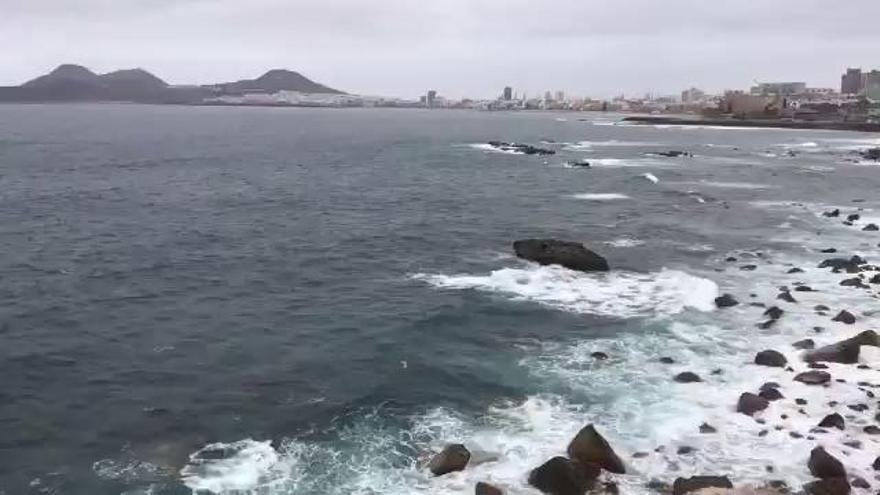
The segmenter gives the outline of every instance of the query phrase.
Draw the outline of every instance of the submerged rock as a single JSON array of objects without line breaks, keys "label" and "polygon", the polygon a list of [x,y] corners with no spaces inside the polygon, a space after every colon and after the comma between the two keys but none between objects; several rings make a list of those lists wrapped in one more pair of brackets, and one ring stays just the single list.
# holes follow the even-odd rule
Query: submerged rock
[{"label": "submerged rock", "polygon": [[815,344],[814,340],[810,339],[802,339],[804,340],[797,341],[792,344],[794,348],[802,350],[810,350],[815,348]]},{"label": "submerged rock", "polygon": [[651,152],[647,154],[658,156],[674,158],[679,157],[693,157],[693,154],[689,152],[680,150],[671,150],[667,151]]},{"label": "submerged rock", "polygon": [[483,482],[478,482],[475,487],[475,495],[503,495],[504,492],[499,488],[490,484]]},{"label": "submerged rock", "polygon": [[880,227],[877,226],[879,225],[872,223],[867,224],[862,230],[865,231],[876,231],[880,230]]},{"label": "submerged rock", "polygon": [[776,320],[780,319],[784,313],[784,310],[776,306],[772,306],[766,310],[763,314],[771,319]]},{"label": "submerged rock", "polygon": [[705,422],[700,425],[699,430],[701,434],[709,434],[716,433],[717,429]]},{"label": "submerged rock", "polygon": [[574,270],[587,272],[594,271],[609,271],[609,266],[606,259],[585,247],[581,243],[548,239],[527,239],[515,241],[513,245],[515,253],[518,257],[544,265],[556,264]]},{"label": "submerged rock", "polygon": [[764,366],[775,367],[785,367],[787,363],[787,359],[780,352],[773,350],[764,350],[756,354],[754,361],[755,364]]},{"label": "submerged rock", "polygon": [[790,303],[797,303],[796,299],[793,297],[789,291],[782,291],[776,298]]},{"label": "submerged rock", "polygon": [[566,165],[573,168],[590,168],[591,166],[590,162],[586,160],[570,160],[566,162]]},{"label": "submerged rock", "polygon": [[694,492],[708,488],[713,488],[732,489],[733,485],[727,476],[693,476],[689,478],[678,478],[674,481],[672,491],[674,495],[683,495],[689,493]]},{"label": "submerged rock", "polygon": [[829,211],[823,212],[823,216],[831,218],[839,217],[841,213],[839,209],[835,209]]},{"label": "submerged rock", "polygon": [[865,263],[860,263],[857,261],[864,261],[856,256],[849,259],[843,258],[831,258],[823,261],[817,266],[820,268],[831,268],[835,271],[845,271],[848,273],[858,273],[860,270],[859,265]]},{"label": "submerged rock", "polygon": [[784,399],[784,397],[778,389],[774,388],[767,388],[759,392],[759,396],[769,401],[774,401]]},{"label": "submerged rock", "polygon": [[452,472],[464,470],[470,460],[471,454],[469,450],[462,444],[452,444],[446,446],[441,452],[433,457],[428,465],[428,469],[436,476],[441,476]]},{"label": "submerged rock", "polygon": [[831,375],[827,372],[815,370],[803,372],[795,376],[794,380],[809,385],[821,385],[827,383],[831,380]]},{"label": "submerged rock", "polygon": [[702,380],[696,373],[686,371],[678,374],[674,377],[674,381],[681,383],[693,383],[702,382]]},{"label": "submerged rock", "polygon": [[769,406],[769,400],[754,394],[747,392],[741,395],[738,401],[737,408],[737,412],[750,416],[757,412],[764,410]]},{"label": "submerged rock", "polygon": [[567,458],[558,456],[549,460],[542,465],[536,468],[529,474],[528,481],[530,485],[544,493],[555,495],[583,495],[591,483],[583,476],[583,469]]},{"label": "submerged rock", "polygon": [[605,439],[598,433],[593,425],[589,424],[582,429],[580,431],[571,442],[567,448],[567,452],[570,458],[581,464],[595,464],[610,472],[620,474],[624,474],[626,471],[623,461],[617,455]]},{"label": "submerged rock", "polygon": [[808,467],[812,475],[818,478],[824,479],[833,478],[846,478],[847,474],[843,464],[837,459],[820,446],[815,448],[811,451],[808,463]]},{"label": "submerged rock", "polygon": [[858,334],[854,337],[805,353],[804,360],[808,362],[833,362],[845,364],[854,364],[858,362],[860,353],[861,346],[869,346],[880,347],[880,336],[872,330],[868,330]]}]

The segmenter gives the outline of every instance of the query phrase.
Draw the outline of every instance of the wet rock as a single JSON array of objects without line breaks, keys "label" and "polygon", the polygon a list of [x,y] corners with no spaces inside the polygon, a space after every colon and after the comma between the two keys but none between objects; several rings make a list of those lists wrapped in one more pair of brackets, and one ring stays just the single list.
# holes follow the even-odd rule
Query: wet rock
[{"label": "wet rock", "polygon": [[667,483],[657,479],[652,479],[645,485],[649,489],[662,494],[672,494],[672,487]]},{"label": "wet rock", "polygon": [[609,271],[609,266],[606,259],[585,247],[580,243],[548,239],[527,239],[515,241],[513,245],[515,253],[518,257],[544,265],[556,264],[574,270],[587,272],[596,271]]},{"label": "wet rock", "polygon": [[817,311],[829,311],[830,309],[829,307],[825,305],[820,304],[815,306],[814,305],[814,310]]},{"label": "wet rock", "polygon": [[545,149],[526,144],[511,143],[502,141],[489,141],[488,144],[494,148],[499,150],[528,155],[554,155],[555,151],[553,150]]},{"label": "wet rock", "polygon": [[739,303],[731,294],[725,294],[721,296],[716,298],[715,299],[715,303],[718,308],[723,308],[732,307],[738,305]]},{"label": "wet rock", "polygon": [[879,225],[872,223],[867,224],[862,230],[865,231],[876,231],[880,230],[880,227],[877,226]]},{"label": "wet rock", "polygon": [[674,158],[679,157],[693,157],[693,154],[689,152],[681,150],[671,150],[667,151],[651,152],[647,154],[658,156]]},{"label": "wet rock", "polygon": [[764,366],[775,367],[785,367],[787,363],[787,360],[784,355],[774,350],[764,350],[756,354],[754,361],[755,364]]},{"label": "wet rock", "polygon": [[825,248],[827,249],[823,249],[819,252],[827,254],[832,254],[837,252],[837,249],[835,248]]},{"label": "wet rock", "polygon": [[858,404],[853,404],[847,405],[848,408],[856,412],[863,412],[867,411],[870,407],[866,404],[862,403]]},{"label": "wet rock", "polygon": [[428,469],[436,476],[441,476],[452,472],[464,470],[470,459],[471,455],[468,449],[463,444],[452,444],[447,446],[438,454],[433,457],[428,465]]},{"label": "wet rock", "polygon": [[850,486],[846,479],[847,478],[829,478],[811,482],[802,487],[806,495],[848,495],[850,492]]},{"label": "wet rock", "polygon": [[709,488],[715,488],[732,489],[733,485],[727,476],[694,476],[689,478],[678,478],[674,481],[673,488],[673,495],[682,495],[704,489]]},{"label": "wet rock", "polygon": [[681,383],[693,383],[702,382],[702,379],[696,374],[692,372],[686,372],[688,371],[677,374],[674,378],[674,381]]},{"label": "wet rock", "polygon": [[846,323],[844,324],[851,324],[855,323],[856,319],[854,315],[845,310],[841,310],[831,321]]},{"label": "wet rock", "polygon": [[675,360],[673,358],[669,357],[661,357],[658,361],[664,364],[674,364],[675,362]]},{"label": "wet rock", "polygon": [[591,168],[591,163],[587,160],[566,160],[566,165],[573,168]]},{"label": "wet rock", "polygon": [[828,369],[828,366],[824,364],[816,362],[813,362],[809,363],[808,367],[812,369]]},{"label": "wet rock", "polygon": [[869,425],[865,427],[864,426],[863,430],[866,434],[873,435],[880,435],[880,427],[879,427],[875,425]]},{"label": "wet rock", "polygon": [[861,279],[857,277],[847,279],[843,280],[840,283],[841,286],[847,287],[868,288]]},{"label": "wet rock", "polygon": [[609,358],[608,354],[598,351],[596,352],[591,353],[591,357],[598,360],[606,360]]},{"label": "wet rock", "polygon": [[731,256],[725,259],[726,262],[735,262],[739,260],[735,257]]},{"label": "wet rock", "polygon": [[795,286],[794,291],[801,292],[815,292],[815,291],[812,287],[805,285],[800,285],[796,287]]},{"label": "wet rock", "polygon": [[649,453],[647,452],[637,452],[632,455],[633,458],[645,458],[649,456]]},{"label": "wet rock", "polygon": [[855,213],[853,214],[851,214],[846,217],[847,221],[852,222],[858,221],[861,218],[859,214]]},{"label": "wet rock", "polygon": [[854,487],[864,489],[870,489],[871,487],[869,483],[867,481],[860,477],[857,476],[852,479],[852,481],[851,485]]},{"label": "wet rock", "polygon": [[567,452],[570,458],[581,464],[595,464],[610,472],[620,474],[624,474],[626,470],[622,460],[617,455],[608,443],[596,430],[594,426],[591,424],[584,427],[575,437],[568,446]]},{"label": "wet rock", "polygon": [[872,465],[872,468],[877,471],[880,471],[880,456],[878,456],[874,461]]},{"label": "wet rock", "polygon": [[793,343],[792,346],[797,349],[804,350],[810,350],[815,348],[815,342],[811,339],[804,339]]},{"label": "wet rock", "polygon": [[490,484],[483,482],[478,482],[475,487],[475,495],[503,495],[504,492],[499,488]]},{"label": "wet rock", "polygon": [[805,271],[803,269],[796,267],[794,268],[792,268],[787,271],[787,274],[791,274],[802,273]]},{"label": "wet rock", "polygon": [[701,434],[712,434],[717,432],[717,429],[705,422],[700,425],[699,430]]},{"label": "wet rock", "polygon": [[790,303],[797,303],[796,299],[792,296],[790,292],[786,291],[780,293],[776,298]]},{"label": "wet rock", "polygon": [[823,216],[831,218],[839,217],[841,213],[839,209],[835,209],[829,211],[823,212]]},{"label": "wet rock", "polygon": [[880,284],[880,274],[877,274],[873,276],[869,281],[870,284]]},{"label": "wet rock", "polygon": [[862,444],[860,441],[856,440],[850,440],[852,441],[847,441],[843,442],[843,445],[855,449],[860,449],[862,448]]},{"label": "wet rock", "polygon": [[686,455],[691,453],[697,450],[693,447],[689,446],[680,446],[677,450],[677,454],[680,455]]},{"label": "wet rock", "polygon": [[833,413],[828,415],[819,422],[818,427],[823,428],[836,428],[840,430],[845,430],[845,420],[841,415],[837,413]]},{"label": "wet rock", "polygon": [[845,364],[854,364],[858,362],[860,353],[861,346],[869,346],[880,347],[880,336],[872,330],[868,330],[858,334],[854,337],[826,346],[816,349],[805,354],[804,359],[808,362],[833,362]]},{"label": "wet rock", "polygon": [[542,492],[553,495],[583,495],[592,480],[587,480],[583,473],[583,469],[567,458],[558,456],[549,460],[542,465],[536,468],[529,474],[528,484]]},{"label": "wet rock", "polygon": [[831,375],[826,372],[817,370],[813,370],[800,373],[795,376],[794,380],[809,385],[821,385],[827,383],[831,380]]},{"label": "wet rock", "polygon": [[785,397],[775,388],[771,388],[769,389],[763,390],[759,392],[759,396],[769,401],[774,401],[783,399]]},{"label": "wet rock", "polygon": [[776,320],[782,317],[785,311],[776,306],[774,306],[767,309],[763,314],[771,319]]},{"label": "wet rock", "polygon": [[808,401],[806,399],[800,398],[796,398],[794,402],[798,405],[804,405],[808,404]]},{"label": "wet rock", "polygon": [[769,400],[754,394],[746,392],[741,395],[738,401],[737,408],[737,412],[748,415],[750,416],[759,411],[766,409],[769,405]]},{"label": "wet rock", "polygon": [[758,325],[757,325],[759,329],[765,330],[770,328],[776,324],[778,320],[772,319],[759,323]]},{"label": "wet rock", "polygon": [[808,467],[812,475],[818,478],[824,479],[835,478],[846,478],[846,471],[842,463],[820,446],[815,448],[811,451],[808,463]]}]

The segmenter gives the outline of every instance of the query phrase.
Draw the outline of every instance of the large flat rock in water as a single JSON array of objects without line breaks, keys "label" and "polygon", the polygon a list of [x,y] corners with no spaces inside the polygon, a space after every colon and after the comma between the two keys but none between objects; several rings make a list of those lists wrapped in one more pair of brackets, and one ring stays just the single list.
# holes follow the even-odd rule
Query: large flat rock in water
[{"label": "large flat rock in water", "polygon": [[563,241],[551,239],[526,239],[515,241],[513,245],[515,253],[518,257],[544,265],[559,265],[574,270],[587,272],[598,271],[609,271],[608,260],[588,249],[582,244],[577,242]]}]

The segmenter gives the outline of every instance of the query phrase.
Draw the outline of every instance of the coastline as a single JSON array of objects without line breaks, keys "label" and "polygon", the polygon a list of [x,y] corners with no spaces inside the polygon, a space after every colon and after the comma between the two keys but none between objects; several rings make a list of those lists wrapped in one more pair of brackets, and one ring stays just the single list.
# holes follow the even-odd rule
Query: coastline
[{"label": "coastline", "polygon": [[880,123],[850,122],[822,121],[798,121],[775,119],[707,119],[658,116],[633,116],[624,118],[623,122],[631,123],[639,125],[662,125],[695,126],[740,127],[773,128],[819,130],[853,131],[860,132],[880,132]]}]

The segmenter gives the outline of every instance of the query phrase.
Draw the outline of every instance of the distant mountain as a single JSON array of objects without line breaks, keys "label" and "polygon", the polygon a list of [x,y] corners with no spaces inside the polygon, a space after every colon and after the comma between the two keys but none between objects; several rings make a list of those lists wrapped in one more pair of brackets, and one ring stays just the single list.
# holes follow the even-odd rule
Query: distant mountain
[{"label": "distant mountain", "polygon": [[244,80],[216,85],[222,92],[230,94],[238,94],[250,92],[268,92],[272,93],[284,90],[306,93],[335,94],[345,94],[344,92],[322,85],[311,80],[294,71],[279,69],[274,69],[253,80]]},{"label": "distant mountain", "polygon": [[175,87],[143,69],[133,69],[121,70],[99,75],[82,66],[64,63],[47,74],[36,78],[16,87],[0,87],[0,102],[102,101],[123,101],[127,102],[197,104],[203,102],[204,98],[226,95],[234,95],[252,92],[265,92],[272,93],[285,90],[307,93],[346,94],[338,90],[316,83],[296,72],[287,70],[272,70],[256,79],[192,87]]}]

